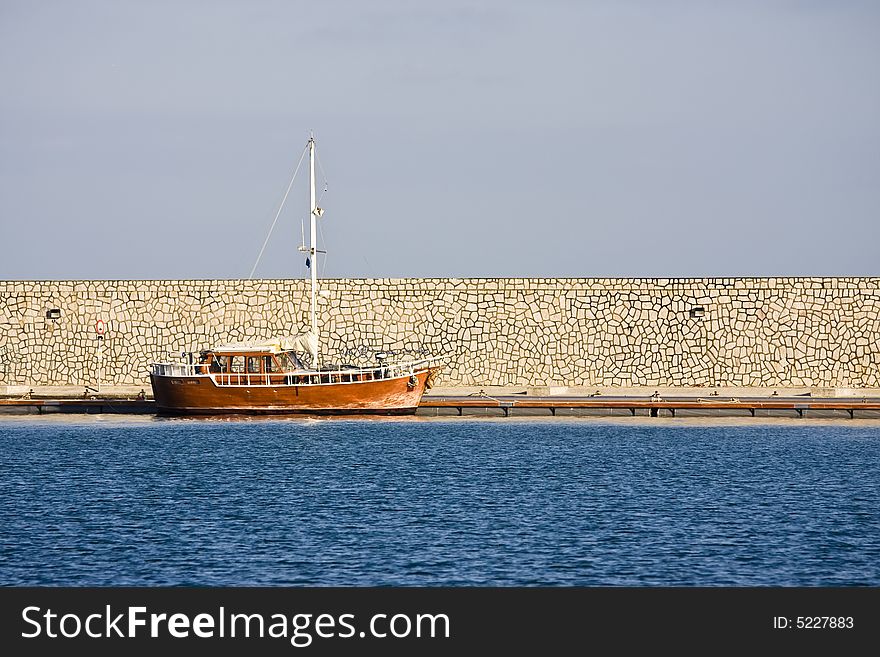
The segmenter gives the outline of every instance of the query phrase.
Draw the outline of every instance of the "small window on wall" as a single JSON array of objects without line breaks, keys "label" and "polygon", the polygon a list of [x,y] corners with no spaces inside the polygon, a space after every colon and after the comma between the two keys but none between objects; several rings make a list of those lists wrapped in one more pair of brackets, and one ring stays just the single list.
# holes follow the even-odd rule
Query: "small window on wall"
[{"label": "small window on wall", "polygon": [[245,360],[243,356],[232,356],[231,359],[231,364],[230,371],[233,373],[244,373],[245,365]]},{"label": "small window on wall", "polygon": [[691,318],[700,318],[704,317],[706,312],[705,307],[701,306],[692,306],[689,312]]}]

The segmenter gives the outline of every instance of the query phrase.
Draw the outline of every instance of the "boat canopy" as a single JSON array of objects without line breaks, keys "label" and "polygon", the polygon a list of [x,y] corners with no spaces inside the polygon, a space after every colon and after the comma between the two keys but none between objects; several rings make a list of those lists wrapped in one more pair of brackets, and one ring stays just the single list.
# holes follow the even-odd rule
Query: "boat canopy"
[{"label": "boat canopy", "polygon": [[227,343],[213,347],[208,351],[219,352],[246,352],[263,353],[268,352],[273,354],[285,351],[308,352],[315,360],[318,346],[318,336],[309,330],[295,335],[270,338],[262,341],[251,341]]}]

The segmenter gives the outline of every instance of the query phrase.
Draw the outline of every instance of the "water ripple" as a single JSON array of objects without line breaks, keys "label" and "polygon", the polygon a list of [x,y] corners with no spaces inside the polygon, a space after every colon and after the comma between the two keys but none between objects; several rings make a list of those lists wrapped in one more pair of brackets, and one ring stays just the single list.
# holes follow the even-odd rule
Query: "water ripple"
[{"label": "water ripple", "polygon": [[236,421],[143,420],[110,422],[33,419],[0,422],[0,584],[11,585],[692,585],[713,586],[880,585],[880,430],[877,425],[852,423],[812,424],[611,423],[592,421],[310,421],[306,420]]}]

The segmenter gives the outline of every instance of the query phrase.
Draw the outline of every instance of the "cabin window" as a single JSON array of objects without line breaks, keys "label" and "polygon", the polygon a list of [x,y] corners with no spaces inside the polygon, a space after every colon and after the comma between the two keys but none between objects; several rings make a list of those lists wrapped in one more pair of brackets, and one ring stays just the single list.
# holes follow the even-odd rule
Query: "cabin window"
[{"label": "cabin window", "polygon": [[244,373],[245,364],[245,360],[243,356],[231,356],[231,363],[230,372],[235,373]]},{"label": "cabin window", "polygon": [[220,372],[227,372],[228,368],[229,360],[227,356],[219,356],[215,355],[212,362],[211,371]]},{"label": "cabin window", "polygon": [[273,356],[263,356],[264,364],[264,371],[267,373],[275,373],[280,371],[278,366]]},{"label": "cabin window", "polygon": [[282,368],[286,371],[292,371],[297,369],[296,365],[291,359],[289,353],[283,352],[278,354],[278,359]]},{"label": "cabin window", "polygon": [[247,373],[258,374],[261,372],[260,365],[260,360],[261,360],[259,356],[252,356],[247,358]]}]

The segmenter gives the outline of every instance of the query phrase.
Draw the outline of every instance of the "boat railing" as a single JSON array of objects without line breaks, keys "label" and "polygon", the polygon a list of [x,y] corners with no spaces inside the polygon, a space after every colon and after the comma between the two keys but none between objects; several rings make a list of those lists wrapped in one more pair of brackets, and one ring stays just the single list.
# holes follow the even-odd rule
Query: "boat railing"
[{"label": "boat railing", "polygon": [[288,372],[260,373],[238,372],[210,372],[207,364],[200,364],[161,362],[152,364],[152,373],[157,376],[176,377],[199,376],[210,376],[217,385],[224,386],[316,385],[327,384],[353,383],[410,376],[414,376],[439,362],[442,357],[429,357],[416,360],[383,364],[370,367],[339,367],[339,369],[303,370]]},{"label": "boat railing", "polygon": [[152,374],[159,376],[192,376],[197,374],[201,374],[206,366],[201,364],[166,362],[152,363]]}]

